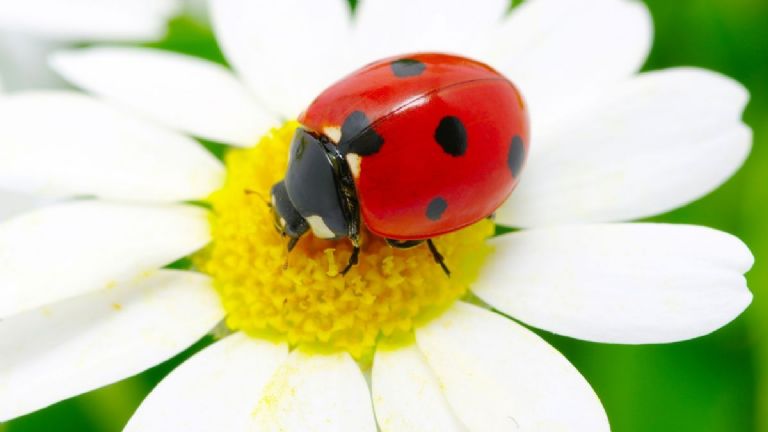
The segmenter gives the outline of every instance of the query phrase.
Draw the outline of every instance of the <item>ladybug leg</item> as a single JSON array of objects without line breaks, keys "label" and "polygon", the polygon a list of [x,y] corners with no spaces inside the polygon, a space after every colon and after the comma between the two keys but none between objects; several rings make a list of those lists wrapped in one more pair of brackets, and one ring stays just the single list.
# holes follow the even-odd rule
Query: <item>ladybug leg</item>
[{"label": "ladybug leg", "polygon": [[409,249],[419,245],[423,243],[423,240],[401,240],[391,239],[387,238],[386,241],[388,245],[394,248],[401,249]]},{"label": "ladybug leg", "polygon": [[358,264],[359,260],[359,256],[360,248],[359,242],[353,239],[353,250],[348,262],[345,268],[341,271],[341,275],[346,275],[353,266]]},{"label": "ladybug leg", "polygon": [[[289,266],[289,259],[290,253],[294,247],[295,247],[298,242],[299,238],[295,237],[290,239],[287,245],[284,264],[282,265],[283,270],[287,270]],[[286,237],[286,234],[282,234],[283,237]]]},{"label": "ladybug leg", "polygon": [[291,237],[287,245],[287,252],[290,253],[295,247],[300,239],[300,237]]},{"label": "ladybug leg", "polygon": [[[290,237],[290,240],[288,241],[287,248],[287,252],[285,257],[285,261],[283,265],[283,270],[285,270],[289,268],[288,262],[290,254],[290,252],[294,249],[301,237]],[[287,236],[284,232],[281,236],[285,237]]]},{"label": "ladybug leg", "polygon": [[346,275],[351,268],[355,265],[357,265],[359,261],[358,260],[359,256],[360,248],[359,246],[355,246],[347,264],[345,268],[341,271],[340,275]]},{"label": "ladybug leg", "polygon": [[440,254],[433,242],[431,238],[426,241],[430,251],[431,252],[436,263],[440,265],[446,275],[450,277],[450,271],[446,265],[444,261],[444,257]]}]

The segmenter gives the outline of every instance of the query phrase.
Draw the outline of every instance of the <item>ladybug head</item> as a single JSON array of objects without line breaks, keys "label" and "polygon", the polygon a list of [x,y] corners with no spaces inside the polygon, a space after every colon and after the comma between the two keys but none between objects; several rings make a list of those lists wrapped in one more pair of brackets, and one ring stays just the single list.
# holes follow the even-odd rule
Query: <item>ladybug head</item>
[{"label": "ladybug head", "polygon": [[289,161],[285,179],[274,185],[271,191],[272,208],[277,230],[282,234],[291,238],[289,249],[293,247],[301,236],[311,229],[316,238],[335,239],[348,237],[356,244],[360,225],[357,199],[348,165],[335,146],[324,136],[314,134],[301,127],[296,130],[290,149]]}]

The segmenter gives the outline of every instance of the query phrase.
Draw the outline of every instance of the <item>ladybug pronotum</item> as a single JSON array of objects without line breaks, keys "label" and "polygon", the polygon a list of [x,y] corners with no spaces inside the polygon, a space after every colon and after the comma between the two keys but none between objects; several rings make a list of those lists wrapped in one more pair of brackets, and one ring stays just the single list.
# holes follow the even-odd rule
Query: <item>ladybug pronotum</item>
[{"label": "ladybug pronotum", "polygon": [[288,250],[293,249],[300,237],[310,230],[317,237],[327,239],[349,238],[355,248],[343,273],[357,263],[362,222],[372,234],[384,237],[392,247],[409,248],[426,241],[437,262],[449,273],[431,238],[463,228],[491,215],[506,199],[517,184],[529,148],[529,130],[527,110],[521,95],[511,82],[489,66],[464,57],[433,53],[421,53],[384,59],[368,65],[337,82],[319,95],[299,118],[300,125],[291,144],[288,168],[284,179],[273,186],[271,196],[276,229],[289,239]]}]

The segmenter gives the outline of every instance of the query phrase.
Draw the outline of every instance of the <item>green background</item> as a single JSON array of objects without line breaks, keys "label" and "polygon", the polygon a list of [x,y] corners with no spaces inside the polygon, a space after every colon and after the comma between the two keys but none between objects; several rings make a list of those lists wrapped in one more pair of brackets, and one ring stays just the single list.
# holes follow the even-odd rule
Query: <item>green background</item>
[{"label": "green background", "polygon": [[[747,86],[753,96],[744,117],[755,133],[753,152],[745,167],[729,182],[707,197],[687,207],[652,220],[699,224],[713,227],[735,234],[745,240],[756,256],[756,264],[748,276],[755,300],[748,310],[733,323],[709,336],[678,344],[641,346],[601,345],[541,334],[568,357],[587,378],[603,401],[615,432],[683,431],[714,432],[768,431],[768,246],[768,39],[768,0],[647,0],[655,22],[655,42],[646,70],[685,65],[701,66],[733,77]],[[0,426],[0,432],[65,431],[119,431],[144,397],[161,378],[187,357],[211,342],[204,340],[181,356],[136,377],[64,402]],[[168,38],[156,46],[223,61],[210,29],[205,25],[186,16],[173,21]]]}]

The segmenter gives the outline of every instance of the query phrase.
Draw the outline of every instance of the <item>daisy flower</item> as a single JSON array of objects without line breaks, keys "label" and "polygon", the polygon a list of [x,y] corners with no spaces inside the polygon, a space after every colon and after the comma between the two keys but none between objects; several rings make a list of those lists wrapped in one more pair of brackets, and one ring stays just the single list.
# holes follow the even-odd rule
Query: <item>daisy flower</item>
[{"label": "daisy flower", "polygon": [[[507,1],[362,0],[353,15],[343,0],[212,0],[211,13],[218,40],[235,72],[200,59],[147,49],[102,47],[58,53],[51,63],[67,79],[96,97],[69,92],[39,92],[15,95],[0,102],[0,187],[62,198],[80,197],[15,218],[0,226],[0,420],[6,420],[138,373],[184,350],[223,320],[231,334],[193,356],[157,385],[127,425],[129,431],[207,430],[364,431],[609,431],[607,415],[589,384],[563,356],[521,323],[558,334],[596,342],[629,344],[674,342],[708,334],[736,318],[752,300],[743,275],[752,266],[752,254],[737,238],[705,227],[627,222],[677,208],[710,192],[736,171],[750,151],[751,131],[740,119],[749,95],[740,85],[716,73],[690,68],[637,73],[650,49],[652,24],[643,4],[626,0],[531,0],[509,12]],[[457,53],[488,63],[514,81],[528,101],[532,128],[531,154],[519,187],[497,213],[496,223],[520,229],[493,238],[494,226],[488,220],[435,240],[454,274],[447,278],[424,249],[394,250],[373,237],[365,245],[360,264],[343,277],[338,272],[350,255],[350,245],[307,237],[288,257],[263,198],[285,172],[288,145],[299,114],[324,87],[371,60],[418,50]],[[189,136],[234,146],[221,163]]]}]

